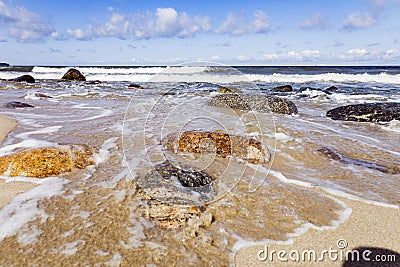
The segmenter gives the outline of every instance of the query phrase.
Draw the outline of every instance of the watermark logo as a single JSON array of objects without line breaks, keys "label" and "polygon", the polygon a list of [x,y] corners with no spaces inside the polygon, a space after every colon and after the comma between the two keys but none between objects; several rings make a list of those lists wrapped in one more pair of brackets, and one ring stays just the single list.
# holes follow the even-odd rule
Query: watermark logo
[{"label": "watermark logo", "polygon": [[349,262],[359,262],[363,263],[374,262],[396,262],[400,260],[396,258],[398,254],[392,251],[388,250],[372,248],[360,248],[348,249],[348,242],[344,239],[338,239],[335,247],[330,247],[319,251],[312,249],[296,250],[298,249],[288,250],[282,249],[280,250],[272,249],[267,245],[262,249],[258,251],[257,256],[258,260],[265,262],[277,263],[278,262],[296,262],[300,263],[315,262],[328,262],[326,261],[335,262],[342,261]]}]

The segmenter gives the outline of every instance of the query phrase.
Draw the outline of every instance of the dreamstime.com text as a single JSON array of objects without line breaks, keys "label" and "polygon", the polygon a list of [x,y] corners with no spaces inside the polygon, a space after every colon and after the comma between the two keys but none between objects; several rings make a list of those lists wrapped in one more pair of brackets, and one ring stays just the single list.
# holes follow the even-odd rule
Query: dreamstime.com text
[{"label": "dreamstime.com text", "polygon": [[259,250],[257,256],[258,260],[265,262],[319,262],[330,261],[334,262],[341,261],[364,262],[396,262],[396,255],[392,254],[384,255],[373,255],[372,251],[366,250],[360,251],[356,249],[351,250],[347,249],[347,241],[343,239],[339,239],[335,248],[331,247],[318,251],[310,249],[304,250],[278,250],[270,249],[267,244],[263,249]]}]

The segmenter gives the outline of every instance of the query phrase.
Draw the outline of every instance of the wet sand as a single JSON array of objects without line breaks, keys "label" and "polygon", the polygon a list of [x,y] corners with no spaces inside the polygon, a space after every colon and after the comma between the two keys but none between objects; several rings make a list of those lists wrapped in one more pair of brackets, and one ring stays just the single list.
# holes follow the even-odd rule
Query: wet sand
[{"label": "wet sand", "polygon": [[[305,266],[342,266],[343,262],[340,257],[350,250],[354,250],[358,247],[372,247],[385,249],[400,253],[400,241],[399,243],[400,231],[399,223],[400,217],[400,209],[387,207],[378,206],[350,199],[340,198],[346,205],[352,209],[352,213],[348,219],[336,229],[332,230],[326,230],[310,229],[302,235],[293,238],[294,240],[293,244],[287,245],[266,244],[263,246],[256,246],[243,249],[238,252],[235,258],[236,266],[286,266],[290,265]],[[306,250],[312,250],[316,252],[317,257],[316,261],[297,261],[292,261],[288,255],[291,251],[295,251],[300,254]],[[266,245],[269,256],[274,249],[276,251],[283,250],[289,253],[281,258],[288,260],[285,262],[279,260],[276,253],[264,261],[258,259],[258,254],[260,250],[266,250]],[[318,260],[323,250],[330,250],[337,250],[337,260],[335,254],[332,254],[332,261],[327,253],[325,254],[323,262]],[[347,243],[346,247],[341,249],[337,246]],[[266,257],[265,252],[260,254],[261,259]],[[292,253],[293,257],[296,258],[295,252]],[[397,265],[400,259],[397,259]],[[345,259],[345,256],[341,258]]]},{"label": "wet sand", "polygon": [[[0,208],[6,205],[16,196],[23,193],[28,191],[36,186],[36,184],[27,182],[18,182],[20,181],[7,182],[0,178]],[[6,139],[9,133],[17,127],[17,122],[14,120],[4,115],[0,114],[0,126],[1,124],[0,133],[0,144]]]}]

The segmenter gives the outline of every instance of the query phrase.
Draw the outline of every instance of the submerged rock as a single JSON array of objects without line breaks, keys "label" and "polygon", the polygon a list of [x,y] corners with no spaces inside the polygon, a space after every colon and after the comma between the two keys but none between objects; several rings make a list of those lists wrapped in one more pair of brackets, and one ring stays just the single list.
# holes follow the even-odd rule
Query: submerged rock
[{"label": "submerged rock", "polygon": [[92,157],[93,149],[87,146],[70,145],[68,148],[59,147],[41,148],[27,150],[13,154],[0,157],[0,174],[5,174],[12,177],[16,176],[33,177],[42,178],[50,176],[57,175],[71,171],[75,168],[82,169],[94,164],[94,161]]},{"label": "submerged rock", "polygon": [[34,95],[35,97],[44,98],[54,98],[51,96],[40,93],[35,93]]},{"label": "submerged rock", "polygon": [[26,103],[15,101],[11,101],[13,102],[9,102],[4,105],[7,108],[24,108],[28,107],[30,108],[34,108],[34,106]]},{"label": "submerged rock", "polygon": [[200,216],[204,209],[202,207],[214,198],[215,192],[212,184],[213,178],[206,173],[189,167],[184,168],[173,165],[170,161],[166,161],[156,165],[153,170],[149,171],[146,175],[137,177],[137,182],[144,194],[142,199],[146,202],[146,206],[142,208],[145,216],[154,221],[159,226],[164,228],[173,229],[179,228],[186,225],[189,219]]},{"label": "submerged rock", "polygon": [[323,154],[327,157],[333,160],[340,162],[344,164],[350,164],[365,167],[371,169],[377,170],[384,173],[393,174],[399,174],[400,172],[400,165],[389,166],[385,166],[385,165],[367,161],[363,160],[357,159],[352,158],[338,152],[330,148],[324,147],[318,149],[318,151]]},{"label": "submerged rock", "polygon": [[13,81],[18,82],[34,83],[35,83],[35,79],[30,75],[23,75],[14,79],[13,80]]},{"label": "submerged rock", "polygon": [[339,90],[339,88],[335,86],[331,86],[325,89],[325,90],[329,92],[331,92]]},{"label": "submerged rock", "polygon": [[253,110],[266,113],[271,111],[276,113],[289,114],[297,113],[298,112],[297,108],[294,103],[286,99],[274,96],[263,95],[237,94],[223,94],[214,96],[208,101],[208,105],[222,107],[228,107],[233,109],[246,110]]},{"label": "submerged rock", "polygon": [[241,93],[241,91],[239,89],[231,87],[220,86],[218,89],[218,92],[221,93]]},{"label": "submerged rock", "polygon": [[388,102],[384,103],[377,103],[355,104],[353,105],[341,106],[330,110],[325,114],[329,117],[334,120],[354,121],[363,122],[382,122],[394,120],[400,120],[400,103],[392,102]]},{"label": "submerged rock", "polygon": [[273,88],[274,91],[279,92],[288,92],[293,91],[293,89],[291,85],[284,85],[282,86],[278,86]]},{"label": "submerged rock", "polygon": [[130,84],[129,83],[128,88],[133,89],[143,89],[143,87],[141,85],[137,84]]},{"label": "submerged rock", "polygon": [[78,70],[73,68],[70,68],[62,77],[61,79],[64,80],[68,80],[73,81],[71,80],[82,81],[86,81],[86,79],[84,75]]},{"label": "submerged rock", "polygon": [[209,132],[187,131],[188,132],[176,133],[169,133],[162,141],[163,146],[175,153],[214,153],[222,157],[231,156],[246,160],[255,164],[267,162],[270,160],[270,155],[268,148],[264,147],[262,143],[256,139],[239,136],[231,135],[221,132]]},{"label": "submerged rock", "polygon": [[214,180],[208,174],[202,171],[197,171],[190,168],[185,170],[177,167],[167,161],[162,164],[155,165],[155,170],[165,179],[169,179],[172,177],[176,177],[183,186],[188,187],[199,187],[204,186],[209,184]]},{"label": "submerged rock", "polygon": [[99,80],[93,80],[88,83],[91,85],[95,85],[103,83]]}]

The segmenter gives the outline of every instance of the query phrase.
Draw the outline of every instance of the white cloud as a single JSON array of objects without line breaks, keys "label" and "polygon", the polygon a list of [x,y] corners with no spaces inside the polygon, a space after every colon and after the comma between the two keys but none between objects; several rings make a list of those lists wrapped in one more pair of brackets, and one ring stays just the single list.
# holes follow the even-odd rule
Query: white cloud
[{"label": "white cloud", "polygon": [[42,19],[39,15],[32,12],[23,7],[12,7],[6,4],[2,1],[0,1],[0,26],[4,25],[8,32],[9,36],[15,39],[20,42],[38,42],[43,41],[52,36],[55,32],[51,25],[44,21]]},{"label": "white cloud", "polygon": [[85,29],[70,29],[66,32],[71,36],[79,40],[87,40],[100,37],[116,37],[122,39],[147,39],[157,37],[177,37],[181,38],[192,37],[199,33],[209,31],[210,27],[209,17],[199,16],[190,17],[186,12],[179,13],[173,8],[158,8],[153,12],[135,13],[126,15],[118,13],[111,13],[107,22],[95,25],[90,25]]},{"label": "white cloud", "polygon": [[315,14],[311,16],[311,17],[304,20],[300,24],[302,28],[311,29],[318,28],[323,30],[328,28],[325,17],[324,17],[320,14]]},{"label": "white cloud", "polygon": [[371,14],[367,13],[362,13],[364,14],[358,13],[353,13],[348,16],[348,17],[344,22],[343,28],[347,30],[360,29],[364,29],[369,28],[375,25],[376,25],[377,21]]},{"label": "white cloud", "polygon": [[307,62],[314,61],[320,58],[321,54],[319,50],[304,50],[302,51],[290,51],[286,53],[272,53],[264,54],[260,56],[244,55],[243,54],[238,56],[237,59],[242,62],[287,62],[291,63],[296,62]]},{"label": "white cloud", "polygon": [[226,20],[217,28],[215,32],[220,34],[241,35],[252,33],[265,33],[269,31],[270,27],[269,18],[265,12],[259,10],[253,13],[253,21],[248,21],[244,18],[243,14],[237,15],[239,14],[229,13]]}]

